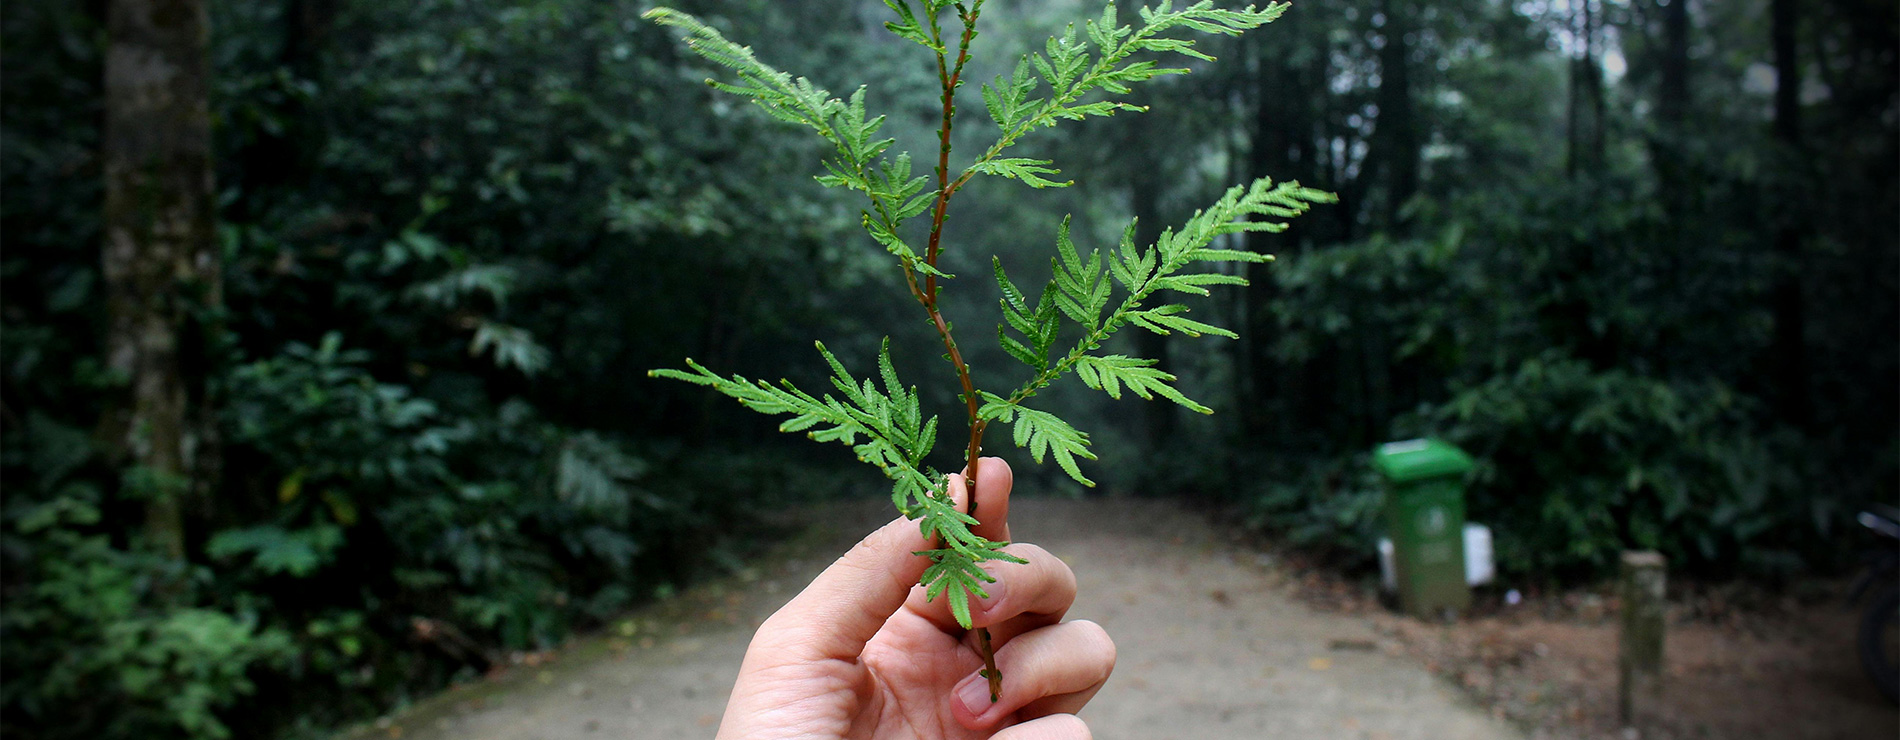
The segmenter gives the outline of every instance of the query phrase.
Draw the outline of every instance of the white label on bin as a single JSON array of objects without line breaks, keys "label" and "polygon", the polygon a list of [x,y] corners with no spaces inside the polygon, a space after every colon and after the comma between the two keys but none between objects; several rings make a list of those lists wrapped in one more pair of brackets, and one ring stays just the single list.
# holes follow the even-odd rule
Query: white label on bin
[{"label": "white label on bin", "polygon": [[1447,515],[1441,507],[1430,507],[1419,512],[1417,520],[1418,533],[1425,536],[1435,536],[1443,533],[1447,527]]}]

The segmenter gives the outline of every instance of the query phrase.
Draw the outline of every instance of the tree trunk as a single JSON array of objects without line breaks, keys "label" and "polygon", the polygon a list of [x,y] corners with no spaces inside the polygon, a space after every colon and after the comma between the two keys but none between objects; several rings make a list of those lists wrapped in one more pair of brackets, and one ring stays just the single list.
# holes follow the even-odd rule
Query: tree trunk
[{"label": "tree trunk", "polygon": [[130,397],[107,426],[121,446],[122,460],[143,474],[132,478],[147,498],[146,543],[169,558],[185,557],[184,502],[195,486],[208,485],[216,470],[216,439],[200,384],[188,379],[184,368],[201,364],[210,321],[221,305],[221,262],[214,235],[214,208],[208,109],[207,17],[203,0],[112,0],[108,10],[109,45],[105,73],[105,121],[102,151],[106,191],[102,267],[108,294],[109,328],[106,344],[109,365],[130,382]]},{"label": "tree trunk", "polygon": [[1603,19],[1597,15],[1601,9],[1595,0],[1583,0],[1586,33],[1585,40],[1585,79],[1592,112],[1588,156],[1588,163],[1593,173],[1601,173],[1605,160],[1607,123],[1604,73],[1597,42]]},{"label": "tree trunk", "polygon": [[[1162,140],[1150,131],[1151,114],[1136,117],[1133,127],[1138,135],[1130,148],[1136,160],[1146,164],[1133,173],[1129,181],[1131,205],[1137,224],[1134,238],[1137,245],[1153,245],[1160,239],[1162,227],[1160,204],[1162,193],[1161,171],[1158,163],[1153,162],[1156,146]],[[1157,401],[1145,405],[1149,449],[1156,451],[1163,450],[1174,433],[1176,424],[1175,404],[1163,401]],[[1156,369],[1172,373],[1169,352],[1169,337],[1146,331],[1135,333],[1137,348],[1140,357],[1156,360]]]},{"label": "tree trunk", "polygon": [[1689,27],[1688,0],[1670,0],[1662,9],[1664,24],[1664,47],[1660,66],[1661,82],[1659,90],[1658,119],[1667,127],[1680,126],[1684,120],[1689,96],[1688,65],[1688,33]]},{"label": "tree trunk", "polygon": [[1404,206],[1418,191],[1421,142],[1414,115],[1413,93],[1410,82],[1410,12],[1402,0],[1387,0],[1384,4],[1385,25],[1383,30],[1384,44],[1379,53],[1381,82],[1378,91],[1377,135],[1382,141],[1383,163],[1387,170],[1387,195],[1384,217],[1386,228],[1400,232],[1402,225],[1401,212]]},{"label": "tree trunk", "polygon": [[[1775,232],[1774,250],[1777,274],[1771,298],[1774,328],[1771,341],[1769,378],[1774,385],[1773,395],[1780,417],[1801,426],[1809,425],[1811,414],[1804,300],[1801,278],[1804,266],[1801,215],[1804,210],[1794,204],[1802,189],[1791,183],[1783,187],[1780,197],[1782,216]],[[1774,135],[1785,161],[1796,162],[1801,146],[1799,89],[1801,85],[1796,44],[1797,13],[1794,0],[1773,0],[1771,8],[1771,37],[1777,83],[1774,101]]]},{"label": "tree trunk", "polygon": [[[1314,167],[1311,118],[1314,99],[1307,84],[1321,55],[1303,53],[1299,45],[1305,43],[1298,14],[1290,14],[1279,22],[1278,33],[1253,38],[1254,67],[1250,95],[1252,106],[1246,167],[1250,178],[1271,177],[1277,180],[1299,180],[1308,185],[1320,185],[1318,173]],[[1254,435],[1283,431],[1288,417],[1279,401],[1296,396],[1291,386],[1297,384],[1298,369],[1283,367],[1271,354],[1279,328],[1271,309],[1277,293],[1272,265],[1249,265],[1246,272],[1250,281],[1246,296],[1249,373],[1244,388],[1245,428]],[[1299,252],[1310,235],[1309,225],[1295,221],[1287,231],[1277,234],[1254,232],[1246,234],[1246,248],[1257,253]]]},{"label": "tree trunk", "polygon": [[1600,169],[1604,150],[1604,118],[1605,104],[1602,73],[1596,50],[1597,23],[1592,0],[1583,0],[1573,15],[1572,27],[1582,41],[1582,56],[1572,61],[1569,103],[1569,145],[1566,161],[1567,174],[1573,178],[1585,173],[1595,173]]},{"label": "tree trunk", "polygon": [[1689,102],[1688,37],[1689,22],[1687,6],[1689,0],[1668,0],[1668,4],[1662,8],[1664,27],[1664,44],[1659,66],[1661,79],[1657,103],[1658,137],[1652,144],[1652,156],[1662,193],[1665,212],[1672,229],[1688,210],[1690,185],[1685,173],[1680,149]]}]

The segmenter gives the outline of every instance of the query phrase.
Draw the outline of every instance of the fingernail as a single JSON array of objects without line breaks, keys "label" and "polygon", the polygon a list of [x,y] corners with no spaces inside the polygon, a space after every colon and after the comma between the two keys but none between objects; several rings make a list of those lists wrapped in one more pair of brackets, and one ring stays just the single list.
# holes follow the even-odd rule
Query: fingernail
[{"label": "fingernail", "polygon": [[978,598],[978,603],[981,610],[987,613],[995,607],[1003,598],[1006,592],[1005,583],[999,580],[997,582],[984,585],[983,589],[986,595]]},{"label": "fingernail", "polygon": [[979,672],[965,679],[957,688],[956,695],[967,711],[974,717],[982,717],[985,712],[993,706],[990,700],[988,681]]}]

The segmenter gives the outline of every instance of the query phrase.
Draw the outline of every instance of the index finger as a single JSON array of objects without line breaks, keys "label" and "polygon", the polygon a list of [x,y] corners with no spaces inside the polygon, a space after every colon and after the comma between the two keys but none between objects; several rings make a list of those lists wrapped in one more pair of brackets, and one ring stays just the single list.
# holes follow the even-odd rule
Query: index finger
[{"label": "index finger", "polygon": [[[978,521],[977,525],[971,527],[971,532],[986,539],[1002,542],[1010,541],[1010,529],[1008,521],[1011,491],[1013,484],[1013,472],[1007,462],[997,457],[979,457],[977,467],[977,483],[974,502],[969,510]],[[967,486],[965,477],[969,471],[967,464],[963,472],[949,475],[953,488],[960,488]]]}]

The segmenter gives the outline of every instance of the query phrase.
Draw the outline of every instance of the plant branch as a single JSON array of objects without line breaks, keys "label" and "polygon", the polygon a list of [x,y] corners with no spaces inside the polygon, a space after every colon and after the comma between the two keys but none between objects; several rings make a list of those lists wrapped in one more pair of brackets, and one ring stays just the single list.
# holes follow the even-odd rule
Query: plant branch
[{"label": "plant branch", "polygon": [[[939,51],[936,56],[942,95],[942,122],[939,133],[940,144],[937,170],[938,196],[933,210],[932,223],[925,256],[926,263],[935,269],[940,254],[942,230],[949,202],[958,187],[968,180],[967,176],[960,177],[954,185],[949,182],[949,158],[952,148],[952,137],[955,112],[954,94],[961,84],[961,75],[969,57],[968,48],[975,35],[975,25],[981,10],[982,0],[978,1],[966,11],[960,2],[958,8],[963,26],[954,67],[948,65],[945,53]],[[937,288],[936,277],[930,274],[925,281],[925,293],[934,300]]]},{"label": "plant branch", "polygon": [[[936,54],[942,97],[942,122],[939,133],[940,146],[937,173],[938,191],[924,263],[935,269],[941,252],[941,236],[949,202],[957,188],[948,182],[955,108],[954,95],[959,86],[983,0],[977,0],[967,8],[960,2],[956,6],[963,27],[954,64],[950,64],[942,50]],[[906,264],[904,268],[907,283],[915,299],[925,308],[946,350],[961,385],[970,429],[965,478],[969,515],[975,517],[978,507],[976,493],[982,437],[986,424],[978,416],[980,399],[965,361],[940,310],[936,274],[927,274],[921,287],[912,265]],[[996,664],[989,631],[985,628],[977,628],[978,652],[985,664],[984,674],[988,680],[992,702],[1000,700],[1001,674]],[[931,27],[933,39],[941,50],[941,32],[933,17]],[[965,177],[956,182],[958,187],[969,178]]]}]

